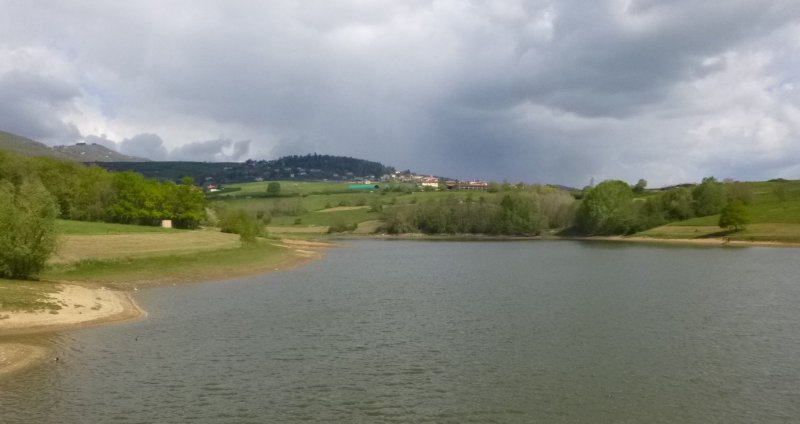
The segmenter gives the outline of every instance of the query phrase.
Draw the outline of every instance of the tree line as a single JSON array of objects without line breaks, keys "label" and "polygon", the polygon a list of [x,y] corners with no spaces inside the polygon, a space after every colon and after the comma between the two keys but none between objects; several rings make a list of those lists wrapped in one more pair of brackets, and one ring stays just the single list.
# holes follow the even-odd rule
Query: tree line
[{"label": "tree line", "polygon": [[543,186],[515,186],[515,189],[495,196],[480,196],[476,198],[471,194],[464,198],[460,198],[453,195],[434,200],[412,204],[392,206],[383,210],[383,224],[380,230],[393,234],[416,232],[431,234],[474,234],[531,236],[538,235],[549,229],[566,227],[570,224],[575,201],[574,197],[565,191]]},{"label": "tree line", "polygon": [[0,151],[0,276],[22,278],[37,275],[56,246],[55,218],[146,225],[159,225],[163,219],[171,219],[177,228],[197,228],[205,213],[205,199],[202,190],[192,185],[191,179],[185,179],[179,184],[172,182],[160,182],[132,172],[111,173],[97,167],[40,157],[24,157]]},{"label": "tree line", "polygon": [[[635,188],[622,181],[616,180],[603,181],[595,187],[586,188],[582,194],[580,205],[577,209],[573,228],[579,235],[619,235],[630,234],[676,221],[699,217],[721,214],[719,223],[721,227],[738,229],[749,221],[743,206],[752,201],[752,196],[748,188],[742,183],[731,182],[723,184],[713,177],[703,178],[701,183],[694,186],[676,187],[661,193],[644,198],[634,198]],[[643,189],[641,182],[637,185]]]},{"label": "tree line", "polygon": [[719,225],[724,228],[741,229],[749,220],[744,205],[751,202],[752,197],[746,185],[734,182],[722,183],[709,176],[699,184],[682,186],[644,196],[646,181],[640,180],[633,186],[618,180],[608,180],[577,193],[549,186],[527,186],[523,184],[490,184],[492,196],[480,196],[476,199],[471,195],[465,199],[454,196],[413,204],[392,206],[384,209],[382,230],[391,234],[415,232],[430,234],[472,234],[534,236],[550,231],[566,235],[590,236],[595,235],[626,235],[673,222],[698,217],[720,214]]}]

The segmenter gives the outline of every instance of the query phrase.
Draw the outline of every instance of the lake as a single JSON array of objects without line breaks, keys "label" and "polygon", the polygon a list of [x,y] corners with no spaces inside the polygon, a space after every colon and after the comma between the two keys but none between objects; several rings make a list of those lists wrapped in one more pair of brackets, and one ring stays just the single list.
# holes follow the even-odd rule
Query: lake
[{"label": "lake", "polygon": [[773,248],[707,248],[571,241],[475,242],[356,241],[326,252],[325,258],[297,269],[241,280],[139,290],[136,298],[150,316],[142,321],[32,337],[35,342],[52,344],[60,358],[0,382],[0,423],[40,423],[267,423],[333,422],[354,423],[787,423],[800,421],[800,250]]}]

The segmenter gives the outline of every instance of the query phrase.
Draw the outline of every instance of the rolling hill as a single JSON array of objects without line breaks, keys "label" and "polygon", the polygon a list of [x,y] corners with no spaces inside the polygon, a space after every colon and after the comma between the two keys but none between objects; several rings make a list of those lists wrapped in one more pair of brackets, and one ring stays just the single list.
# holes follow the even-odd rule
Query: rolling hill
[{"label": "rolling hill", "polygon": [[149,161],[149,159],[126,155],[117,152],[113,150],[94,143],[91,144],[81,143],[69,146],[61,146],[51,147],[39,142],[14,134],[3,131],[0,131],[0,150],[5,150],[17,154],[28,156],[42,156],[65,160],[81,162],[142,162]]}]

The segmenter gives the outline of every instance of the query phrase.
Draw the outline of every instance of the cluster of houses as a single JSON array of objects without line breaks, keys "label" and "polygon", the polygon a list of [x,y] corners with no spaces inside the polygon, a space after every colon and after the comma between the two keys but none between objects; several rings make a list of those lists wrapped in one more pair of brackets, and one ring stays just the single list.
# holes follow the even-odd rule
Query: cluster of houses
[{"label": "cluster of houses", "polygon": [[389,182],[397,182],[413,184],[424,189],[445,190],[484,190],[488,189],[488,183],[480,180],[462,181],[430,176],[417,175],[410,172],[395,172],[394,174],[384,175],[382,180]]}]

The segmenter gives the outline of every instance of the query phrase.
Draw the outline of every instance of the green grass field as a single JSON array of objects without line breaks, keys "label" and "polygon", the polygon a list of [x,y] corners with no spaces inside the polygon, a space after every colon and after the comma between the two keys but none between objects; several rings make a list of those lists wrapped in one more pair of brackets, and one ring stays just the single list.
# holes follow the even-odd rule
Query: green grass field
[{"label": "green grass field", "polygon": [[56,221],[56,228],[59,233],[66,235],[90,235],[113,234],[128,234],[151,233],[166,233],[180,231],[182,230],[168,229],[158,227],[148,226],[132,225],[116,224],[100,222],[90,222],[67,220],[60,219]]},{"label": "green grass field", "polygon": [[173,282],[196,281],[205,281],[215,279],[227,279],[256,272],[266,272],[282,264],[290,253],[288,249],[266,241],[261,241],[255,244],[214,250],[198,251],[187,253],[169,253],[147,256],[110,258],[106,259],[86,259],[75,262],[51,265],[41,276],[43,280],[58,281],[100,283],[112,288],[125,290],[135,287]]},{"label": "green grass field", "polygon": [[379,203],[384,209],[399,205],[449,198],[464,200],[470,197],[477,200],[481,197],[489,199],[495,196],[502,196],[502,193],[454,191],[431,191],[425,192],[389,191],[355,192],[347,191],[348,183],[318,182],[291,182],[281,181],[282,193],[286,193],[287,189],[300,195],[291,197],[248,197],[248,193],[265,193],[268,182],[262,182],[228,185],[242,189],[227,198],[213,200],[227,206],[245,210],[252,213],[271,217],[270,225],[272,232],[325,233],[328,226],[359,224],[360,232],[365,232],[368,228],[373,230],[377,228],[375,221],[380,219],[381,213],[369,211]]},{"label": "green grass field", "polygon": [[796,243],[800,241],[800,181],[785,181],[781,182],[749,182],[743,184],[749,194],[750,202],[744,206],[751,219],[751,223],[742,231],[731,232],[718,227],[719,215],[715,215],[690,219],[672,223],[635,234],[639,236],[676,239],[686,238],[690,239],[716,237],[727,237],[732,240],[761,241],[772,241]]},{"label": "green grass field", "polygon": [[[348,191],[348,187],[351,183],[339,182],[335,182],[293,181],[279,181],[281,189],[280,192],[283,195],[305,195],[315,193],[319,194],[326,193],[343,193]],[[266,193],[267,187],[270,181],[257,182],[225,185],[229,189],[239,189],[241,190],[229,193],[230,197],[243,197]]]}]

